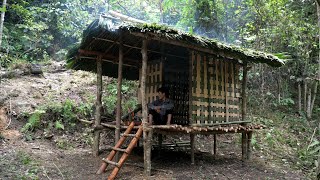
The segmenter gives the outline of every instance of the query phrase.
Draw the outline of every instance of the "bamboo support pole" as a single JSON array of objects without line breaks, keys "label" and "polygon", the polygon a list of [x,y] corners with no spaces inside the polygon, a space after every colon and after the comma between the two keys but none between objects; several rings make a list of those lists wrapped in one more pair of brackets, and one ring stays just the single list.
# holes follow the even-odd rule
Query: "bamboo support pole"
[{"label": "bamboo support pole", "polygon": [[217,152],[216,153],[217,147],[217,136],[218,135],[214,134],[214,148],[213,152],[214,154],[214,158],[216,158]]},{"label": "bamboo support pole", "polygon": [[242,160],[244,161],[246,159],[247,155],[247,133],[243,132],[242,135],[242,142],[241,140],[242,144]]},{"label": "bamboo support pole", "polygon": [[251,131],[252,132],[248,132],[247,135],[247,155],[246,159],[249,160],[251,159],[252,149],[251,143],[252,139],[252,136],[253,132]]},{"label": "bamboo support pole", "polygon": [[193,85],[193,67],[194,55],[194,51],[189,50],[189,77],[188,75],[189,79],[189,83],[188,81],[189,85],[188,84],[189,88],[189,104],[188,108],[189,108],[188,116],[189,122],[190,124],[194,123],[194,119],[192,119],[192,97],[193,93],[192,89]]},{"label": "bamboo support pole", "polygon": [[[99,169],[96,173],[96,174],[100,174],[104,172],[107,167],[107,163],[103,161],[100,168]],[[122,136],[119,140],[115,146],[115,148],[120,148],[123,143],[125,142],[126,138],[125,136]],[[110,161],[113,159],[116,153],[116,151],[114,150],[112,150],[106,159]],[[128,134],[130,133],[134,126],[134,122],[131,122],[131,123],[124,133],[124,134]]]},{"label": "bamboo support pole", "polygon": [[[101,114],[102,104],[101,100],[102,96],[102,58],[101,56],[98,56],[97,63],[97,96],[96,103],[95,122],[95,126],[99,126],[101,122]],[[99,148],[100,136],[100,132],[101,131],[98,130],[94,131],[94,135],[93,150],[93,154],[94,156],[98,156],[99,154]]]},{"label": "bamboo support pole", "polygon": [[[122,74],[123,56],[123,48],[122,39],[122,35],[120,35],[119,54],[118,72],[118,76],[117,93],[117,102],[116,117],[116,121],[115,138],[115,144],[119,141],[120,137],[121,116],[121,102],[122,98],[121,94],[122,80]],[[117,153],[116,156],[115,160],[118,161],[119,159],[119,153]]]},{"label": "bamboo support pole", "polygon": [[246,91],[247,82],[247,78],[248,68],[246,62],[243,67],[243,73],[242,88],[242,121],[245,121],[246,119],[247,102]]},{"label": "bamboo support pole", "polygon": [[142,51],[141,49],[142,57],[142,64],[141,83],[141,89],[140,87],[142,102],[142,115],[143,123],[144,151],[144,174],[147,179],[150,177],[151,173],[151,145],[148,140],[148,138],[150,134],[148,126],[148,118],[147,109],[146,92],[145,94],[146,86],[146,81],[147,63],[148,59],[147,54],[147,43],[148,43],[147,39],[144,39],[142,43]]},{"label": "bamboo support pole", "polygon": [[195,149],[195,140],[194,142],[195,138],[195,136],[192,132],[190,135],[190,139],[191,153],[191,164],[193,165],[195,161],[194,159],[195,159],[194,155]]}]

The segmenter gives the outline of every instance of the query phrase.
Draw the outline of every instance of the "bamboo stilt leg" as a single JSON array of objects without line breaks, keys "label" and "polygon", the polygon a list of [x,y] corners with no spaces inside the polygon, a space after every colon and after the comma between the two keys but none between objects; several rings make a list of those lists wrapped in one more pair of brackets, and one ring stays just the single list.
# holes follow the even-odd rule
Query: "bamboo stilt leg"
[{"label": "bamboo stilt leg", "polygon": [[242,133],[242,160],[245,160],[246,159],[247,147],[247,134],[246,133]]},{"label": "bamboo stilt leg", "polygon": [[190,139],[191,153],[191,164],[193,165],[195,160],[194,159],[194,154],[195,142],[194,144],[195,135],[194,134],[190,134]]},{"label": "bamboo stilt leg", "polygon": [[217,147],[217,143],[216,134],[214,134],[214,160],[216,157],[217,152],[216,154]]},{"label": "bamboo stilt leg", "polygon": [[250,131],[252,132],[248,132],[247,135],[247,155],[246,159],[249,160],[251,159],[252,149],[251,143],[252,139],[252,133],[254,132]]}]

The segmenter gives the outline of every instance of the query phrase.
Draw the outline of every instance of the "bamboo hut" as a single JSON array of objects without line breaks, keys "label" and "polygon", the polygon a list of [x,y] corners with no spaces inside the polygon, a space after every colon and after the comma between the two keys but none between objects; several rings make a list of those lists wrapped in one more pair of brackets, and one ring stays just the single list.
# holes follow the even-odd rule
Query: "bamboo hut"
[{"label": "bamboo hut", "polygon": [[[95,127],[94,154],[98,156],[100,133],[101,128],[107,127],[115,130],[115,142],[121,140],[120,131],[128,127],[121,125],[121,87],[122,79],[139,80],[141,87],[142,121],[145,159],[145,175],[150,174],[151,165],[150,161],[151,143],[152,133],[173,134],[178,133],[190,134],[191,162],[194,163],[194,134],[214,134],[214,145],[216,141],[216,134],[231,133],[242,133],[242,151],[243,159],[250,158],[251,150],[250,143],[253,131],[262,127],[251,124],[246,117],[246,106],[247,96],[246,92],[247,74],[250,66],[257,63],[265,63],[273,67],[279,67],[283,65],[282,61],[273,55],[223,44],[215,40],[186,33],[161,25],[144,23],[135,19],[108,15],[103,15],[97,20],[90,24],[84,32],[81,44],[69,52],[68,66],[74,69],[78,69],[92,71],[97,73],[97,90],[96,113],[94,123]],[[156,89],[164,85],[170,89],[171,98],[175,104],[172,125],[155,125],[149,126],[147,122],[147,103],[153,101],[157,95]],[[101,124],[102,75],[118,78],[118,95],[116,119],[116,125],[106,124]]]}]

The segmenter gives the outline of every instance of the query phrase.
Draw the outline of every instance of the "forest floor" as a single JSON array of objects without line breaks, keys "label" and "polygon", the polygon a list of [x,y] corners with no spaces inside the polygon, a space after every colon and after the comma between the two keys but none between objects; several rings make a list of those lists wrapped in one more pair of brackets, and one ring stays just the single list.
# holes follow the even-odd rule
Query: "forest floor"
[{"label": "forest floor", "polygon": [[[48,99],[61,101],[67,98],[71,98],[81,101],[81,96],[86,92],[90,92],[94,95],[95,88],[94,84],[95,76],[86,72],[67,70],[61,64],[50,64],[47,68],[43,76],[21,75],[8,79],[2,79],[0,90],[2,97],[10,97],[5,100],[5,105],[9,106],[14,115],[7,129],[1,131],[0,142],[0,179],[78,179],[105,179],[113,168],[108,167],[107,172],[101,175],[95,174],[101,163],[101,159],[109,153],[104,149],[99,157],[94,157],[91,152],[91,147],[85,143],[88,137],[82,135],[90,133],[90,127],[79,123],[77,130],[55,133],[50,136],[44,136],[44,130],[36,130],[31,138],[20,130],[28,120],[21,118],[24,112],[31,112],[38,106],[45,103]],[[292,168],[289,163],[260,150],[253,150],[252,160],[243,162],[241,158],[240,134],[232,135],[218,135],[218,146],[216,158],[211,154],[211,136],[196,136],[196,145],[195,164],[191,166],[189,149],[185,147],[173,149],[169,147],[161,150],[154,148],[152,152],[152,174],[151,179],[234,179],[308,179],[302,171]],[[143,153],[141,147],[137,147],[133,152],[116,178],[120,179],[143,179]],[[112,143],[113,133],[107,130],[102,136],[101,149]],[[187,140],[188,136],[167,136],[164,141],[171,142],[178,140]]]}]

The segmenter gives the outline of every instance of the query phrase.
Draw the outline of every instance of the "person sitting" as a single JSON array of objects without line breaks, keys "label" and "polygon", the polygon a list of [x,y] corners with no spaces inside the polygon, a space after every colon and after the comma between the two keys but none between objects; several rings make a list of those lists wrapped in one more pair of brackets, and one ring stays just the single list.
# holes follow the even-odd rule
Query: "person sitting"
[{"label": "person sitting", "polygon": [[163,87],[162,87],[157,90],[158,94],[158,99],[149,104],[148,105],[148,111],[149,115],[148,116],[149,124],[152,125],[152,124],[157,125],[170,125],[171,123],[172,117],[172,113],[174,106],[173,102],[169,98],[169,92],[167,88]]}]

